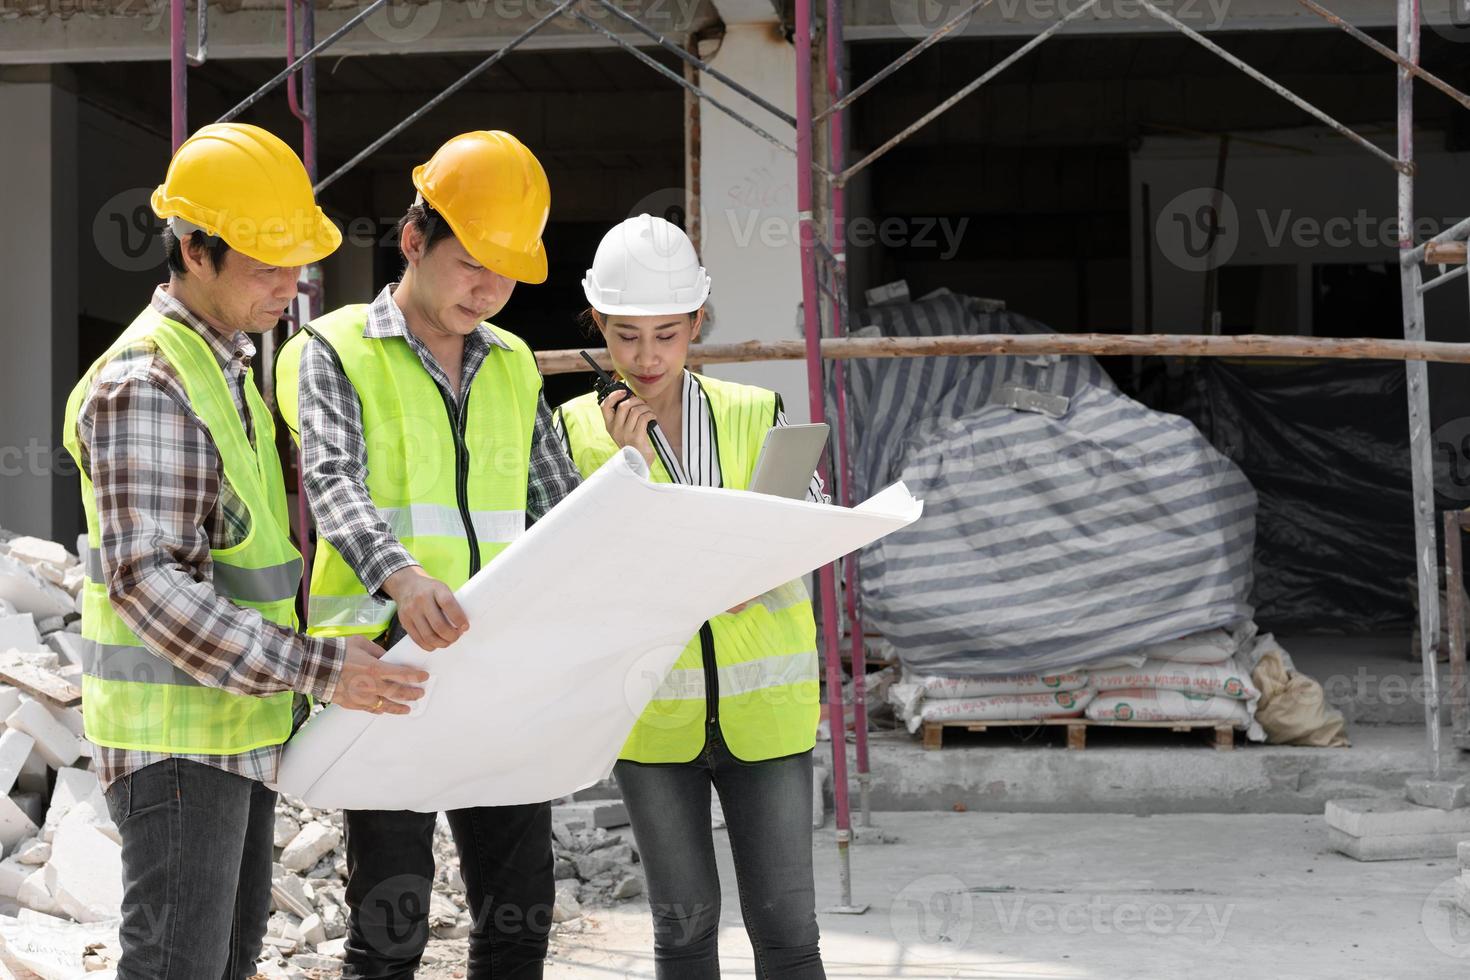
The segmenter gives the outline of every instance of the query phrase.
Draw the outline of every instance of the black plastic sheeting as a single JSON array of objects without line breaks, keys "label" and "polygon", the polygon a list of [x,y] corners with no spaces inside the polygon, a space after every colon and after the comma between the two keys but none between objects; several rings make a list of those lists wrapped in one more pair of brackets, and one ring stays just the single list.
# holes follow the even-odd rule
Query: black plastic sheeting
[{"label": "black plastic sheeting", "polygon": [[1257,622],[1263,630],[1367,631],[1407,628],[1412,622],[1413,528],[1404,367],[1400,364],[1364,361],[1280,362],[1203,359],[1192,363],[1195,400],[1172,409],[1191,418],[1217,448],[1241,467],[1258,494],[1254,603]]}]

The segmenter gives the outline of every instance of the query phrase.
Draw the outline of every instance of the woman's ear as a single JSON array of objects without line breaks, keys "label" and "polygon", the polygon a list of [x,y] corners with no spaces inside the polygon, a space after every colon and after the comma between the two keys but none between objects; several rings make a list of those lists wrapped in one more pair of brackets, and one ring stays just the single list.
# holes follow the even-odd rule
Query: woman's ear
[{"label": "woman's ear", "polygon": [[692,321],[690,343],[698,342],[705,317],[705,310],[702,306],[693,316]]}]

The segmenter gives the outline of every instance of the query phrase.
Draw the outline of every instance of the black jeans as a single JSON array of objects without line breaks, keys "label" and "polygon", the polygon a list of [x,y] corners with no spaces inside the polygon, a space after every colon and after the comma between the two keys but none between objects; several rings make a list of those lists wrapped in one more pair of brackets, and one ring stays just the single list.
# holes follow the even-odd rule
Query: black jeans
[{"label": "black jeans", "polygon": [[743,920],[755,954],[757,977],[784,980],[822,980],[825,975],[819,951],[812,866],[812,752],[756,763],[742,763],[731,754],[714,731],[700,756],[688,764],[642,764],[619,760],[614,771],[627,807],[644,866],[655,934],[655,967],[658,980],[702,980],[719,977],[718,944],[721,898],[711,825],[711,787],[719,793],[734,861]]},{"label": "black jeans", "polygon": [[118,980],[244,980],[254,975],[269,917],[275,793],[258,782],[203,764],[170,757],[118,779],[105,792],[108,808],[122,838],[123,891]]},{"label": "black jeans", "polygon": [[[542,977],[555,892],[549,803],[512,806],[467,808],[446,813],[459,854],[472,923],[467,976],[471,980],[528,980]],[[428,910],[435,868],[432,845],[436,814],[401,811],[344,811],[348,874],[349,925],[343,980],[398,980],[414,976],[429,936]]]}]

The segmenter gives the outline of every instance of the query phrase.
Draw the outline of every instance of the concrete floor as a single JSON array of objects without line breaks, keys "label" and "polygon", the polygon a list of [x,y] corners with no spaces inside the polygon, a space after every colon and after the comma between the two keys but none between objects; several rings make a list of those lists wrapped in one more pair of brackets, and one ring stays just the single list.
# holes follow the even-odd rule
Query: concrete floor
[{"label": "concrete floor", "polygon": [[[1329,851],[1321,816],[1028,814],[884,812],[874,815],[879,827],[898,838],[897,843],[858,843],[853,847],[854,898],[872,906],[865,916],[819,915],[828,977],[877,977],[1084,980],[1208,978],[1299,980],[1307,978],[1464,978],[1470,970],[1470,921],[1452,919],[1453,860],[1360,864]],[[590,913],[583,932],[557,936],[547,978],[653,977],[648,907],[640,901]],[[725,910],[721,937],[723,976],[752,977],[754,961],[741,925],[727,846],[718,832]],[[836,848],[830,827],[816,840],[818,907],[837,900]]]}]

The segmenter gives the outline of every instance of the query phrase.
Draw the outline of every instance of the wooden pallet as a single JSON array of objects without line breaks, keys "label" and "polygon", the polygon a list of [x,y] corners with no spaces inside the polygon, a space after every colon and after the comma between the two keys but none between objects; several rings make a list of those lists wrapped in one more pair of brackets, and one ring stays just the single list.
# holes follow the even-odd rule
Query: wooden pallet
[{"label": "wooden pallet", "polygon": [[980,722],[955,721],[927,722],[923,725],[923,747],[927,750],[942,749],[944,729],[957,729],[981,733],[991,728],[1014,727],[1065,727],[1067,731],[1067,749],[1080,751],[1086,749],[1086,733],[1088,728],[1166,729],[1174,732],[1213,731],[1216,750],[1227,751],[1233,750],[1235,729],[1232,724],[1213,721],[1097,721],[1084,718],[1063,718],[1057,719],[984,721]]}]

